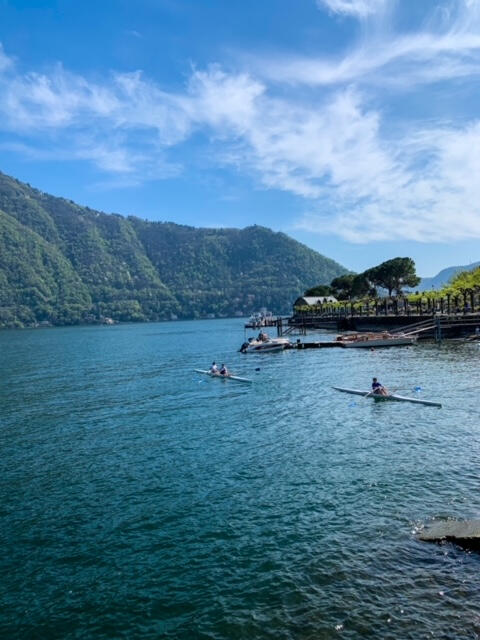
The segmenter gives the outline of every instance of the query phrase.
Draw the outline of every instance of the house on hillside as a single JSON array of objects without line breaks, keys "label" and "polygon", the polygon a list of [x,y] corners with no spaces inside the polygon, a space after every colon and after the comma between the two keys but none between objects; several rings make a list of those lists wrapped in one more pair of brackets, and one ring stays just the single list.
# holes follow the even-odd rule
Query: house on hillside
[{"label": "house on hillside", "polygon": [[315,306],[323,304],[336,303],[337,299],[333,296],[329,295],[327,296],[305,296],[297,298],[294,304],[294,307],[307,306]]}]

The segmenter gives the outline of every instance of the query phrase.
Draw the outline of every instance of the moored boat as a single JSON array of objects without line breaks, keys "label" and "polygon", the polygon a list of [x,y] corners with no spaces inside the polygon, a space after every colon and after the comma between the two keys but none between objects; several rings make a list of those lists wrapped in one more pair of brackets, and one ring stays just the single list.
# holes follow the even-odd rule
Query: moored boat
[{"label": "moored boat", "polygon": [[242,353],[259,353],[277,351],[281,351],[290,346],[291,344],[289,340],[285,338],[272,338],[262,331],[257,339],[251,338],[246,342],[243,343],[239,350]]},{"label": "moored boat", "polygon": [[363,333],[348,334],[344,334],[337,337],[336,341],[340,343],[342,347],[349,348],[367,348],[382,347],[413,345],[416,341],[416,337],[403,334],[392,334],[388,332],[374,333],[376,332],[361,332]]}]

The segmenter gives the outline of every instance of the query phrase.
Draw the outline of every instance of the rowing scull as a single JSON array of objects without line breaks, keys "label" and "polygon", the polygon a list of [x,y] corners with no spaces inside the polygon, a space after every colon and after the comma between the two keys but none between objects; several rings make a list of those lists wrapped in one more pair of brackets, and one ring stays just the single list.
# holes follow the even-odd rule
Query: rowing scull
[{"label": "rowing scull", "polygon": [[367,397],[371,397],[375,400],[388,400],[401,401],[430,406],[441,407],[441,403],[415,398],[412,398],[395,394],[382,395],[360,390],[354,389],[336,387],[332,387],[332,388],[341,392]]},{"label": "rowing scull", "polygon": [[232,380],[245,383],[252,383],[252,380],[237,376],[231,375],[222,375],[219,373],[216,374],[206,370],[195,369],[195,372],[202,374],[207,375],[213,378],[217,378],[227,380]]}]

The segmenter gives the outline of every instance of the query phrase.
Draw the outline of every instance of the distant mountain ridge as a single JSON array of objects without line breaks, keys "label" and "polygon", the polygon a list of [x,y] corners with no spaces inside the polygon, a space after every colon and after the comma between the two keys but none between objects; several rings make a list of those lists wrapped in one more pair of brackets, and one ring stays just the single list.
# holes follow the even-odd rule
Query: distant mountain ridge
[{"label": "distant mountain ridge", "polygon": [[248,314],[264,306],[278,313],[288,313],[299,292],[319,283],[328,283],[335,277],[347,272],[345,268],[284,234],[259,226],[236,229],[195,228],[168,222],[151,222],[137,218],[104,213],[80,206],[71,201],[46,194],[0,172],[0,327],[34,325],[40,322],[62,325],[97,321],[104,316],[119,321],[140,321]]},{"label": "distant mountain ridge", "polygon": [[425,291],[433,289],[440,289],[446,284],[458,273],[465,271],[470,271],[479,266],[480,266],[480,261],[463,266],[454,266],[448,267],[440,271],[437,275],[430,277],[422,278],[418,286],[414,289],[420,291]]}]

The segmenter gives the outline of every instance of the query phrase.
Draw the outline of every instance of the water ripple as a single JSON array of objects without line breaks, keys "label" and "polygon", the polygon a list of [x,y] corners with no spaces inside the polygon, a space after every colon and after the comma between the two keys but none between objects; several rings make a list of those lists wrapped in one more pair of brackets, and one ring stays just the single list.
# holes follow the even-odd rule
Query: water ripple
[{"label": "water ripple", "polygon": [[[243,338],[240,320],[11,332],[0,334],[2,352],[1,425],[1,545],[0,629],[4,638],[118,639],[123,638],[315,640],[333,638],[480,638],[480,556],[448,545],[428,545],[417,541],[415,533],[432,519],[479,517],[480,422],[475,382],[479,351],[470,345],[432,345],[364,353],[353,350],[317,350],[246,356],[236,351]],[[402,392],[443,401],[443,409],[379,402],[332,393],[331,384],[366,388],[373,375]],[[206,367],[212,359],[225,360],[233,370],[254,380],[252,387],[198,377],[192,369]]]}]

